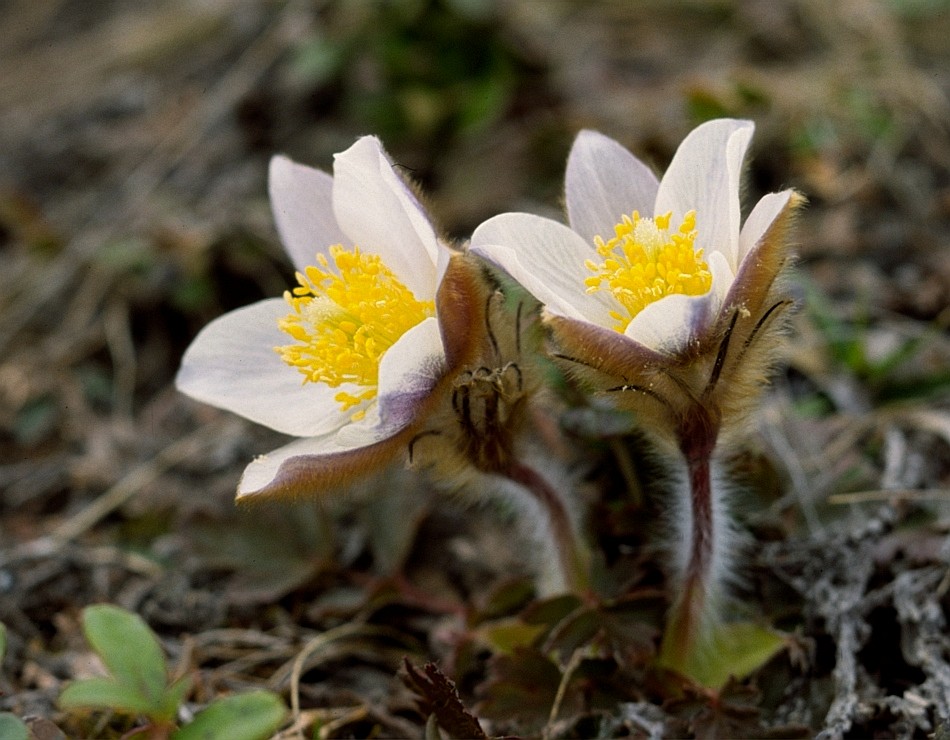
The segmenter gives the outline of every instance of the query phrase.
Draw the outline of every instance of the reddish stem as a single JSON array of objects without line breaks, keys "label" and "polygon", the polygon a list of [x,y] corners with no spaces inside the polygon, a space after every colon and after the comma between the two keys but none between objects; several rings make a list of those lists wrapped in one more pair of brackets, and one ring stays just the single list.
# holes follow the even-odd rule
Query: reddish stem
[{"label": "reddish stem", "polygon": [[681,669],[686,665],[701,633],[711,585],[715,548],[718,544],[715,540],[714,508],[711,474],[711,459],[718,435],[718,422],[704,409],[697,406],[682,426],[680,432],[680,447],[686,461],[689,490],[689,548],[680,584],[681,591],[673,605],[663,644],[664,661],[671,667]]}]

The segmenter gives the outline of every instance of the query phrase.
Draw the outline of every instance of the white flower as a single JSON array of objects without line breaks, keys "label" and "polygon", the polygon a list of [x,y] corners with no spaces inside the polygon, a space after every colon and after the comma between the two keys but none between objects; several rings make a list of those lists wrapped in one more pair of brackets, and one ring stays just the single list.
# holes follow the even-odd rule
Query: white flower
[{"label": "white flower", "polygon": [[270,162],[269,189],[277,229],[297,272],[298,285],[283,297],[265,300],[221,316],[202,330],[185,353],[175,384],[186,394],[300,439],[252,462],[245,471],[238,489],[238,498],[258,493],[293,496],[317,492],[391,457],[404,432],[422,413],[429,395],[459,351],[460,337],[443,338],[437,311],[440,284],[452,270],[453,255],[439,240],[425,212],[405,182],[398,176],[377,139],[366,136],[335,157],[333,176],[277,156]]},{"label": "white flower", "polygon": [[649,168],[613,140],[590,130],[578,134],[567,163],[565,190],[569,227],[549,219],[522,213],[501,214],[483,223],[472,236],[472,250],[501,266],[545,304],[549,314],[608,328],[649,349],[664,353],[678,352],[710,330],[724,305],[731,304],[730,292],[743,266],[779,215],[786,211],[795,197],[791,189],[762,197],[740,230],[739,180],[742,163],[753,132],[752,122],[722,119],[699,125],[681,144],[661,181]]},{"label": "white flower", "polygon": [[688,675],[713,623],[730,557],[729,530],[721,484],[712,475],[718,442],[741,428],[765,384],[786,310],[793,302],[778,279],[788,262],[787,233],[791,214],[802,199],[791,190],[763,196],[740,228],[739,172],[754,129],[751,122],[723,119],[701,125],[683,140],[662,180],[616,142],[589,130],[578,135],[569,157],[566,176],[566,203],[570,227],[528,214],[504,214],[481,224],[472,237],[472,250],[501,266],[546,305],[555,358],[582,384],[627,410],[638,425],[671,452],[681,474],[671,519],[670,574],[675,593],[659,663]]}]

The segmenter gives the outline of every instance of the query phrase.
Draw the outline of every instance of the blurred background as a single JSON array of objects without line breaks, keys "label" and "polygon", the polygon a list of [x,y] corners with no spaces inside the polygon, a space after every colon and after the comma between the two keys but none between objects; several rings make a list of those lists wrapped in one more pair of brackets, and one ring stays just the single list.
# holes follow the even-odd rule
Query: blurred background
[{"label": "blurred background", "polygon": [[[46,711],[60,681],[73,673],[47,654],[75,639],[77,609],[95,600],[118,601],[170,631],[304,619],[284,597],[341,560],[314,517],[274,512],[280,545],[232,510],[233,490],[245,462],[283,442],[277,435],[183,398],[171,386],[182,352],[199,329],[220,313],[283,291],[293,276],[278,244],[266,196],[267,161],[277,151],[324,170],[359,134],[378,134],[392,156],[428,193],[430,209],[446,234],[463,239],[482,220],[502,211],[523,210],[559,217],[565,157],[578,130],[590,127],[612,136],[662,171],[682,137],[699,122],[721,116],[752,118],[757,125],[747,177],[746,208],[766,192],[794,186],[810,199],[798,232],[800,292],[807,297],[785,371],[763,418],[778,499],[817,527],[830,495],[894,487],[933,490],[950,486],[950,422],[945,412],[950,371],[950,5],[946,0],[643,0],[311,0],[6,0],[0,4],[0,580],[0,617],[17,636],[7,660],[23,703]],[[848,429],[854,444],[828,447]],[[914,415],[891,424],[896,406]],[[392,544],[397,562],[411,544]]]}]

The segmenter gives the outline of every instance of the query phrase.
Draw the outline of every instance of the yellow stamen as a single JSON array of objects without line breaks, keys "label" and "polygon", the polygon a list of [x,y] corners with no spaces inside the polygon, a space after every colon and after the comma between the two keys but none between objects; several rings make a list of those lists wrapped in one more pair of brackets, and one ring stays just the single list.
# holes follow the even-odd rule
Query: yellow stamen
[{"label": "yellow stamen", "polygon": [[610,316],[616,320],[615,330],[623,333],[634,316],[651,303],[671,294],[702,295],[711,288],[712,277],[701,249],[695,249],[695,211],[688,211],[679,227],[671,233],[670,228],[671,213],[649,218],[642,217],[635,211],[629,216],[625,215],[614,228],[615,236],[608,241],[599,236],[594,237],[597,252],[605,260],[600,264],[588,259],[585,264],[594,275],[585,279],[588,294],[606,288],[623,308],[619,311],[612,311]]},{"label": "yellow stamen", "polygon": [[[361,253],[358,247],[348,250],[337,244],[329,249],[333,270],[326,255],[317,254],[318,264],[296,274],[298,285],[283,294],[293,312],[278,321],[278,327],[296,341],[292,344],[274,348],[284,361],[304,375],[304,382],[319,382],[335,388],[343,384],[355,384],[365,388],[356,394],[341,391],[334,398],[345,412],[377,396],[379,363],[384,353],[408,330],[434,314],[434,302],[419,301],[382,261],[378,255]],[[364,417],[365,409],[359,409],[351,417],[355,421]]]}]

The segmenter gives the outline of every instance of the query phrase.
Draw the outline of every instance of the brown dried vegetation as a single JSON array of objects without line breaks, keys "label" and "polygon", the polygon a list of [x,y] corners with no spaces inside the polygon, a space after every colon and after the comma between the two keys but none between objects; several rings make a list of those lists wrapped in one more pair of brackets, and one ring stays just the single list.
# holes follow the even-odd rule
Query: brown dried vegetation
[{"label": "brown dried vegetation", "polygon": [[[31,719],[34,736],[118,737],[133,726],[125,718],[66,715],[55,704],[64,683],[99,670],[78,629],[80,608],[104,600],[137,612],[159,633],[176,675],[194,675],[189,711],[223,694],[262,686],[284,694],[294,714],[282,737],[430,736],[442,731],[558,737],[925,736],[950,729],[950,334],[950,14],[943,0],[886,1],[556,2],[321,2],[12,0],[0,5],[0,482],[0,618],[9,632],[0,678],[0,709]],[[666,599],[650,534],[664,504],[654,462],[626,440],[581,441],[600,462],[586,474],[603,574],[614,596],[592,605],[570,597],[536,602],[523,579],[524,547],[496,511],[462,510],[401,470],[389,471],[325,509],[303,504],[241,512],[233,507],[234,487],[246,460],[279,444],[277,436],[179,396],[170,385],[182,351],[201,326],[221,312],[282,291],[289,281],[265,201],[266,162],[277,150],[323,168],[357,133],[380,133],[394,157],[425,184],[436,216],[459,236],[495,212],[518,209],[554,213],[567,146],[580,127],[598,128],[663,166],[685,132],[700,119],[722,115],[754,118],[758,126],[748,180],[749,197],[792,185],[810,198],[800,220],[796,286],[803,298],[784,366],[734,467],[744,492],[736,509],[746,532],[739,602],[790,634],[789,649],[748,680],[711,695],[686,687],[675,697],[646,667],[656,648]],[[641,504],[623,481],[633,474],[645,488]],[[604,428],[609,416],[573,423]]]}]

